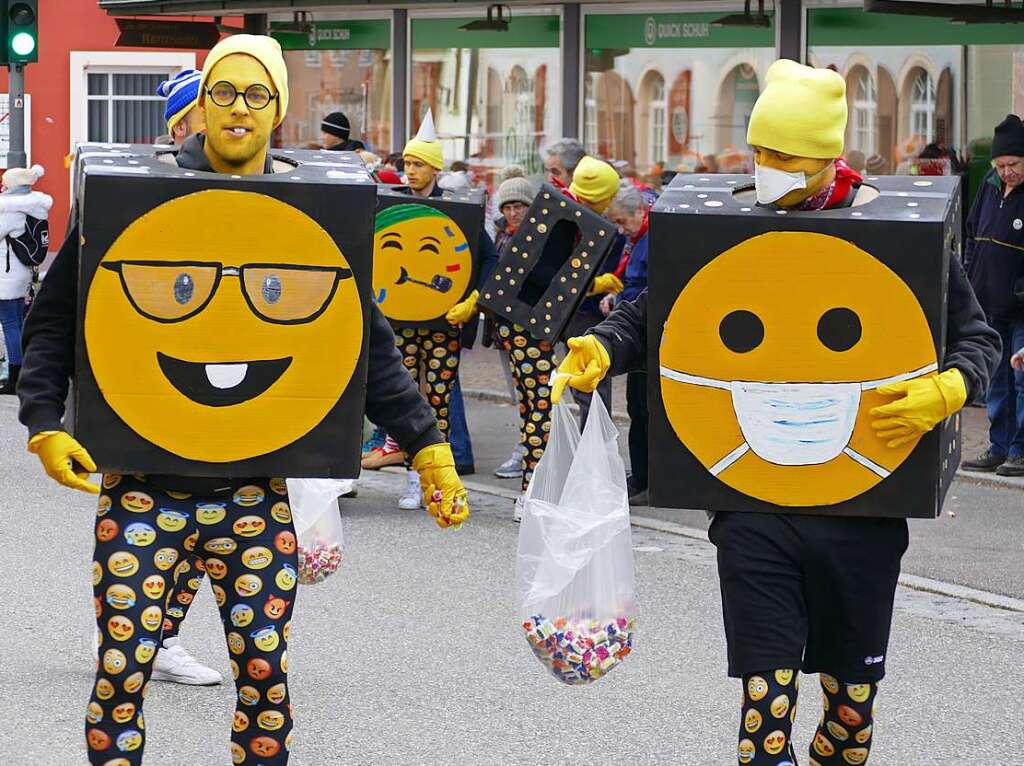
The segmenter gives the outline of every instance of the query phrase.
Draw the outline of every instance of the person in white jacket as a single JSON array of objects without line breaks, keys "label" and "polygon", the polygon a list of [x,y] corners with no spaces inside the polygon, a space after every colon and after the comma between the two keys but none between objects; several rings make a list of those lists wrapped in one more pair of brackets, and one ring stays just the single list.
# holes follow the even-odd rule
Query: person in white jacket
[{"label": "person in white jacket", "polygon": [[4,173],[0,182],[0,263],[0,321],[5,341],[8,364],[8,378],[0,388],[0,394],[14,395],[21,366],[21,330],[25,315],[26,303],[33,277],[32,269],[16,257],[9,247],[8,237],[17,237],[25,232],[27,215],[37,219],[47,219],[53,203],[52,197],[31,188],[45,172],[42,166],[34,165],[30,168],[11,168]]}]

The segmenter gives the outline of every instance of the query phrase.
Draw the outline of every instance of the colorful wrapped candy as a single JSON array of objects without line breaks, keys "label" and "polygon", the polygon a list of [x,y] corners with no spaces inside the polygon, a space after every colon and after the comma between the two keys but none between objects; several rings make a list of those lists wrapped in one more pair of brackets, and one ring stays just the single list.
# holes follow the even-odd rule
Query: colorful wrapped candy
[{"label": "colorful wrapped candy", "polygon": [[535,655],[559,681],[571,685],[587,684],[601,678],[617,666],[632,651],[636,622],[634,617],[621,616],[608,621],[588,620],[572,621],[564,617],[548,618],[543,615],[533,615],[521,623],[528,641]]},{"label": "colorful wrapped candy", "polygon": [[314,584],[319,583],[338,570],[343,558],[342,548],[340,544],[317,537],[312,542],[311,548],[301,544],[298,547],[298,579],[301,584]]}]

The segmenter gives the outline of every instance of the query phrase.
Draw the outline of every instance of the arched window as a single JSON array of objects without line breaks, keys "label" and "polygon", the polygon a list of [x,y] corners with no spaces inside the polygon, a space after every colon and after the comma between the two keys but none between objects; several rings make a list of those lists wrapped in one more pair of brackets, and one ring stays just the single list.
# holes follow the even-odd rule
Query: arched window
[{"label": "arched window", "polygon": [[584,99],[584,138],[585,148],[588,154],[596,156],[598,152],[598,115],[595,81],[596,75],[589,73],[585,76]]},{"label": "arched window", "polygon": [[649,132],[649,160],[652,164],[665,161],[666,139],[667,106],[665,82],[660,74],[654,73],[649,80],[649,111],[650,117]]},{"label": "arched window", "polygon": [[935,105],[936,99],[935,84],[925,69],[918,69],[912,84],[910,98],[910,123],[911,135],[920,136],[926,144],[934,141],[935,125]]},{"label": "arched window", "polygon": [[852,112],[853,132],[851,138],[852,148],[861,151],[866,157],[876,153],[877,139],[877,108],[878,98],[874,79],[866,69],[860,67],[854,82]]}]

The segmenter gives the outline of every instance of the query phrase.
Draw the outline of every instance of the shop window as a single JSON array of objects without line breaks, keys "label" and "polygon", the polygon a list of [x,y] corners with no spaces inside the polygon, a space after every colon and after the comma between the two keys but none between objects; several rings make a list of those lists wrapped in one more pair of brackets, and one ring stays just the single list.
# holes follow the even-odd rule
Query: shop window
[{"label": "shop window", "polygon": [[667,117],[667,103],[665,81],[662,75],[655,69],[646,74],[641,83],[641,107],[639,112],[640,130],[642,144],[640,153],[644,164],[651,165],[664,162],[666,154]]},{"label": "shop window", "polygon": [[851,115],[852,131],[850,148],[861,151],[866,157],[876,153],[877,105],[878,98],[874,80],[868,71],[863,67],[856,67],[853,82],[853,97]]},{"label": "shop window", "polygon": [[156,94],[157,87],[174,73],[133,72],[128,70],[101,72],[90,71],[87,78],[87,101],[88,117],[87,140],[101,142],[148,143],[167,132],[164,120],[164,99]]},{"label": "shop window", "polygon": [[935,100],[936,94],[933,80],[924,69],[916,69],[911,73],[910,114],[910,126],[911,136],[920,137],[926,144],[934,141],[935,127]]},{"label": "shop window", "polygon": [[308,50],[304,52],[304,62],[306,67],[317,69],[322,65],[322,56],[320,51],[316,50]]},{"label": "shop window", "polygon": [[584,95],[584,126],[585,148],[588,154],[594,155],[598,154],[598,124],[595,79],[600,76],[588,73],[585,78]]}]

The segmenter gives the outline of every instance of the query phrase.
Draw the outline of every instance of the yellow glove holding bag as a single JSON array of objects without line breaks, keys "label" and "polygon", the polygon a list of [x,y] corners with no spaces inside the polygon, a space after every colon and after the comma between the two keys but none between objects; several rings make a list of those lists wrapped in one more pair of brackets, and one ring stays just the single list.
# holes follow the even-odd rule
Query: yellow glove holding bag
[{"label": "yellow glove holding bag", "polygon": [[915,440],[951,415],[963,408],[967,397],[966,386],[961,372],[955,367],[939,374],[881,386],[876,390],[881,394],[902,397],[888,404],[872,408],[870,414],[878,417],[870,423],[878,437],[886,441],[887,447],[894,448]]},{"label": "yellow glove holding bag", "polygon": [[609,370],[611,363],[609,353],[594,334],[568,338],[567,343],[569,352],[558,368],[552,387],[551,401],[556,405],[560,400],[566,386],[588,393],[593,392]]},{"label": "yellow glove holding bag", "polygon": [[596,276],[587,292],[588,297],[600,294],[615,294],[619,293],[623,290],[624,286],[620,279],[612,273],[607,273]]},{"label": "yellow glove holding bag", "polygon": [[456,325],[465,323],[471,320],[477,311],[477,305],[479,294],[477,290],[474,290],[462,301],[454,305],[446,314],[446,319],[449,324]]},{"label": "yellow glove holding bag", "polygon": [[44,431],[36,434],[29,439],[28,451],[38,456],[47,475],[59,483],[70,488],[98,495],[101,488],[87,480],[88,476],[96,470],[96,464],[83,446],[65,431]]},{"label": "yellow glove holding bag", "polygon": [[443,528],[454,526],[457,530],[470,514],[467,493],[455,469],[455,462],[449,443],[439,443],[423,448],[414,456],[411,467],[418,472],[423,495],[423,503],[438,525]]}]

